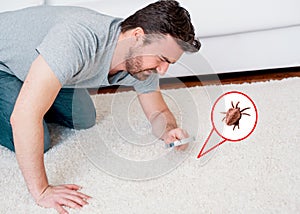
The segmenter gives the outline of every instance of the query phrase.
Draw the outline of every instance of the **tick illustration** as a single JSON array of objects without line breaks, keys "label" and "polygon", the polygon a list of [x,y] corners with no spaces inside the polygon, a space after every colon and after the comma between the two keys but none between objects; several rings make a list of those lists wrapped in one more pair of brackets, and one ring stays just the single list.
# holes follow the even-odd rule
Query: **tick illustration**
[{"label": "tick illustration", "polygon": [[223,121],[225,120],[226,125],[231,126],[233,125],[233,131],[237,125],[238,129],[239,127],[239,122],[243,114],[244,115],[250,116],[250,114],[246,113],[243,112],[246,110],[251,108],[249,107],[245,108],[241,110],[238,106],[240,102],[237,102],[235,106],[234,105],[232,100],[231,102],[232,108],[229,108],[227,112],[221,112],[222,114],[226,114],[226,116],[221,120]]}]

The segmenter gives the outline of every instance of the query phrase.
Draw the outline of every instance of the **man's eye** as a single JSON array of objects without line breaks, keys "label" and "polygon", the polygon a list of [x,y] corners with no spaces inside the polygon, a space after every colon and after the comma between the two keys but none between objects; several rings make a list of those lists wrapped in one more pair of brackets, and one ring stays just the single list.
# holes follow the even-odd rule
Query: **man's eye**
[{"label": "man's eye", "polygon": [[169,63],[170,64],[174,64],[174,62],[172,62],[167,58],[163,56],[159,56],[160,61]]}]

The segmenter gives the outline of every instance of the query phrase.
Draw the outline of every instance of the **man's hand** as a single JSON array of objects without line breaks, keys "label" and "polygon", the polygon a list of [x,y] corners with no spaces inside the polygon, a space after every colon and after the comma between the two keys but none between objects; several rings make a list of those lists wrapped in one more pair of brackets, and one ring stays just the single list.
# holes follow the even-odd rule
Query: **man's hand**
[{"label": "man's hand", "polygon": [[[189,137],[188,133],[182,129],[177,127],[176,119],[172,113],[169,109],[162,96],[161,92],[158,90],[152,93],[142,94],[139,95],[139,100],[146,116],[151,123],[153,133],[158,137],[164,140],[168,144],[177,140]],[[189,146],[186,144],[175,147],[176,150],[184,150]]]},{"label": "man's hand", "polygon": [[[176,128],[171,130],[165,134],[164,142],[167,144],[169,144],[177,140],[184,139],[189,137],[188,132],[180,128]],[[181,150],[181,151],[185,150],[188,146],[188,144],[183,144],[185,145],[181,145],[174,148],[177,150]]]},{"label": "man's hand", "polygon": [[49,185],[41,194],[37,199],[36,197],[36,203],[40,206],[48,208],[55,208],[59,214],[68,214],[67,210],[63,208],[63,206],[70,207],[70,208],[79,209],[83,207],[84,205],[88,204],[87,200],[91,198],[91,197],[80,192],[77,190],[80,190],[80,187],[76,185],[72,184],[66,184],[68,185],[51,186]]}]

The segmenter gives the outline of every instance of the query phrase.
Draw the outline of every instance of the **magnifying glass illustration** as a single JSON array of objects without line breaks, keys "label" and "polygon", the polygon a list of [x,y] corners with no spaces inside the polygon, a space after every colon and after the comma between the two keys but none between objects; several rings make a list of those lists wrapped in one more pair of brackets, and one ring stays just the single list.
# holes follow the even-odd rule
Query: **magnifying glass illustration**
[{"label": "magnifying glass illustration", "polygon": [[[245,139],[250,136],[253,132],[257,125],[258,117],[258,113],[256,105],[250,97],[244,93],[237,91],[230,91],[220,96],[215,102],[212,108],[211,113],[211,118],[212,128],[199,153],[197,159],[201,158],[203,156],[227,141],[230,142],[239,142]],[[223,139],[221,141],[216,143],[210,148],[205,151],[204,150],[211,139],[212,133],[215,133]]]}]

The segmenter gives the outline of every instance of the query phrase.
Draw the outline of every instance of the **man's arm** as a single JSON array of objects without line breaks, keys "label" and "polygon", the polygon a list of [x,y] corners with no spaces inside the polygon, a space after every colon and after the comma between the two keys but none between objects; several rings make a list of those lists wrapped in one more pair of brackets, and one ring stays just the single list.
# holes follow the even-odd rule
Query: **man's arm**
[{"label": "man's arm", "polygon": [[[186,131],[180,128],[178,128],[175,117],[169,109],[162,96],[161,92],[159,90],[150,93],[142,94],[138,95],[140,103],[147,118],[150,122],[152,126],[153,134],[162,139],[168,144],[176,140],[181,139],[188,137],[188,135]],[[177,149],[183,150],[187,147],[187,143],[186,145],[180,145]]]},{"label": "man's arm", "polygon": [[61,206],[65,205],[74,208],[78,208],[86,204],[85,199],[89,198],[76,190],[80,188],[76,185],[70,185],[50,186],[48,182],[44,165],[44,157],[43,153],[44,149],[44,144],[43,117],[54,101],[61,88],[61,84],[48,65],[40,55],[36,59],[33,63],[25,80],[16,102],[11,118],[16,155],[18,163],[30,192],[38,204],[42,206],[55,208],[60,213],[67,213],[65,209]]}]

